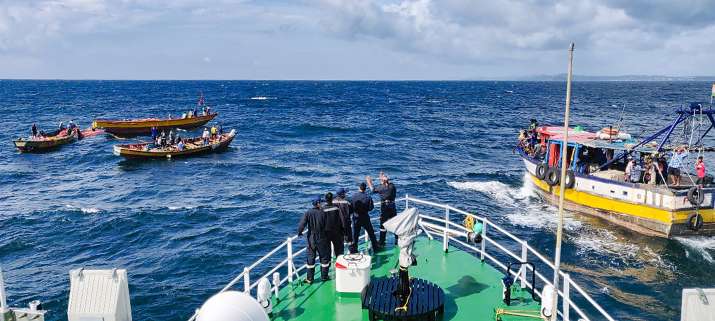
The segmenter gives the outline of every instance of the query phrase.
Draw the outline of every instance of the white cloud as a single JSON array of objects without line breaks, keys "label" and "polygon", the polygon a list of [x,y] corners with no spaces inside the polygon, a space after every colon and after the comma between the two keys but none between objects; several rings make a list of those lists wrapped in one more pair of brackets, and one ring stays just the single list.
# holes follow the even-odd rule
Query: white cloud
[{"label": "white cloud", "polygon": [[[703,22],[700,12],[689,7],[690,3],[660,1],[661,9],[654,9],[650,2],[631,2],[584,0],[533,0],[529,1],[507,0],[478,1],[464,0],[363,0],[359,1],[341,0],[324,0],[319,3],[332,14],[325,14],[323,25],[336,36],[348,39],[376,39],[398,50],[413,53],[422,53],[438,59],[445,59],[458,64],[469,64],[529,61],[550,53],[565,51],[571,41],[575,41],[579,49],[617,56],[619,51],[648,56],[654,50],[662,50],[666,56],[672,43],[680,43],[712,25],[715,20],[707,25],[686,23],[688,18]],[[705,1],[689,1],[699,3],[698,8],[702,8]],[[682,19],[686,20],[675,27],[673,23]]]}]

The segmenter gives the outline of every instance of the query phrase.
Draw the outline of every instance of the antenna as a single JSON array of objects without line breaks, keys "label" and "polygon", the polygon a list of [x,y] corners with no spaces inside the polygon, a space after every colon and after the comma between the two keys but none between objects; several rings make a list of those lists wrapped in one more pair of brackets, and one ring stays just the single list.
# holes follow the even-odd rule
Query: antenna
[{"label": "antenna", "polygon": [[[571,164],[565,162],[567,154],[568,133],[569,125],[570,104],[571,96],[571,86],[573,70],[573,54],[575,45],[572,42],[569,49],[569,58],[567,84],[566,98],[564,120],[564,132],[561,155],[561,167],[559,195],[558,220],[554,266],[554,275],[553,279],[554,295],[552,311],[558,311],[558,292],[559,274],[561,259],[561,249],[564,221],[563,210],[564,206],[565,182],[567,167]],[[556,321],[558,317],[558,313],[552,313],[552,320]]]}]

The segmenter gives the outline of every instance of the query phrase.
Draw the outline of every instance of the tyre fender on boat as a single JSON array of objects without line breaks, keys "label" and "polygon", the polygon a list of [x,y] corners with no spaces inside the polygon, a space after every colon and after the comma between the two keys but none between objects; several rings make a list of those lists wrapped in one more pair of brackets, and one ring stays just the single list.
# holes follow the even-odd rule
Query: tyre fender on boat
[{"label": "tyre fender on boat", "polygon": [[698,186],[693,186],[688,190],[687,194],[687,198],[690,203],[696,206],[698,206],[702,204],[704,200],[704,194],[702,190],[703,189]]},{"label": "tyre fender on boat", "polygon": [[559,168],[555,167],[551,167],[546,171],[544,180],[547,184],[551,186],[556,186],[560,181],[559,172]]},{"label": "tyre fender on boat", "polygon": [[548,167],[544,163],[540,163],[536,168],[535,171],[535,175],[538,179],[543,180],[544,180]]},{"label": "tyre fender on boat", "polygon": [[696,232],[702,228],[703,224],[704,224],[702,215],[696,212],[697,213],[692,213],[688,216],[687,220],[688,228],[691,230]]},{"label": "tyre fender on boat", "polygon": [[565,179],[566,179],[565,183],[565,187],[566,189],[570,189],[574,187],[575,185],[575,173],[571,170],[567,170],[566,173]]}]

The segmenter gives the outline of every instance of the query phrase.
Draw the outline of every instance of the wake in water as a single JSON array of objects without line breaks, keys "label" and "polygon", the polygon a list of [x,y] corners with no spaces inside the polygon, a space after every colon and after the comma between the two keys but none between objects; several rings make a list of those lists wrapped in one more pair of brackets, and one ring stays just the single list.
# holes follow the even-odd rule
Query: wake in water
[{"label": "wake in water", "polygon": [[715,261],[712,256],[711,251],[715,251],[715,238],[707,237],[676,237],[675,240],[682,244],[686,247],[685,253],[687,257],[691,258],[691,253],[688,249],[692,250],[696,254],[700,255],[704,259],[710,263],[714,263]]},{"label": "wake in water", "polygon": [[[611,264],[618,266],[636,266],[649,263],[657,266],[671,268],[670,264],[663,261],[658,254],[647,245],[632,242],[618,233],[601,227],[585,223],[572,213],[564,211],[564,229],[568,242],[575,244],[576,252],[579,256],[593,256],[592,261],[600,261],[605,256],[615,257]],[[532,229],[555,232],[558,222],[558,208],[540,198],[525,174],[522,186],[516,187],[497,181],[448,182],[448,185],[458,190],[479,192],[491,198],[508,211],[503,217],[511,224]],[[715,250],[715,240],[712,244]]]},{"label": "wake in water", "polygon": [[[471,182],[449,182],[448,185],[459,190],[476,191],[486,195],[492,198],[500,204],[508,208],[512,209],[506,216],[507,220],[512,224],[531,228],[555,230],[557,220],[557,216],[555,208],[544,202],[539,200],[537,195],[531,184],[523,184],[520,188],[513,187],[498,181],[475,181]],[[573,230],[578,229],[582,223],[570,217],[566,217],[564,226],[566,230]]]}]

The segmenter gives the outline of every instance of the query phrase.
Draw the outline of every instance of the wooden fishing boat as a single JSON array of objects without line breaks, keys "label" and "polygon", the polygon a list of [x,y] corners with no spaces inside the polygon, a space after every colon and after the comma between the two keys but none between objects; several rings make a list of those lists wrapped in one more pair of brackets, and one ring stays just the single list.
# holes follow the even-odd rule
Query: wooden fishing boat
[{"label": "wooden fishing boat", "polygon": [[151,135],[151,127],[157,127],[158,131],[174,129],[174,128],[189,129],[200,127],[216,117],[219,113],[211,113],[211,114],[199,116],[182,118],[168,119],[149,118],[145,119],[122,120],[96,119],[92,124],[92,128],[100,128],[105,130],[105,132],[118,136],[127,137],[146,135]]},{"label": "wooden fishing boat", "polygon": [[[690,145],[694,160],[698,155],[698,150],[703,151],[703,139],[715,125],[715,111],[703,103],[691,103],[688,108],[681,108],[676,111],[677,118],[658,132],[641,140],[635,140],[629,135],[607,127],[596,133],[569,128],[567,147],[567,176],[564,195],[566,209],[596,217],[646,235],[668,238],[689,235],[715,236],[715,187],[708,178],[702,183],[697,183],[693,174],[688,173],[686,164],[682,165],[684,169],[680,174],[680,184],[671,186],[665,156],[673,156],[666,144],[673,141],[687,141],[687,137],[671,137],[681,123],[687,124],[686,128],[702,128],[702,134],[695,132]],[[533,147],[523,143],[516,149],[523,160],[529,179],[536,187],[536,192],[552,203],[557,204],[561,190],[558,174],[564,161],[560,151],[562,147],[564,130],[560,128],[544,126],[534,129],[541,141]],[[648,171],[637,165],[635,175],[627,174],[628,157],[635,161],[647,164],[647,159],[652,160],[652,169]],[[663,163],[663,169],[656,169],[659,158]],[[649,179],[645,179],[647,172]]]},{"label": "wooden fishing boat", "polygon": [[78,128],[75,128],[68,133],[66,132],[69,130],[57,130],[46,135],[27,138],[20,138],[13,141],[14,144],[17,149],[22,152],[40,152],[54,149],[73,142],[79,139],[80,133]]},{"label": "wooden fishing boat", "polygon": [[184,142],[185,146],[183,150],[179,150],[178,145],[172,145],[165,147],[159,147],[152,143],[143,143],[115,145],[113,149],[114,154],[118,156],[122,156],[126,158],[168,158],[183,157],[217,152],[225,150],[231,143],[235,136],[235,129],[229,133],[223,134],[214,139],[210,140],[208,144],[204,144],[201,137],[185,139]]}]

